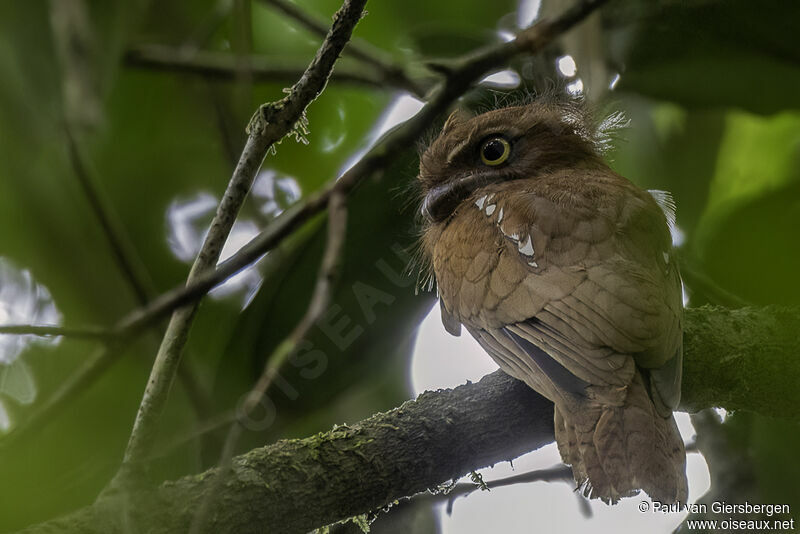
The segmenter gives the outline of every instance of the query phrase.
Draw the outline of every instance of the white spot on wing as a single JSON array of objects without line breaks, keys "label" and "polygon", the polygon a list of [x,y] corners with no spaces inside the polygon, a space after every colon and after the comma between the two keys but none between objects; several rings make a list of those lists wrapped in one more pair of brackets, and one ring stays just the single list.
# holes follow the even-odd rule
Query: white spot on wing
[{"label": "white spot on wing", "polygon": [[[519,234],[515,233],[511,233],[505,228],[502,225],[498,224],[498,227],[505,237],[515,242],[516,243],[518,243],[519,239]],[[502,209],[501,207],[501,211],[502,213]],[[498,219],[498,223],[500,222]]]},{"label": "white spot on wing", "polygon": [[524,243],[519,243],[518,248],[519,252],[525,255],[530,256],[534,256],[534,251],[532,243],[531,236],[528,234],[527,239]]},{"label": "white spot on wing", "polygon": [[486,207],[485,212],[487,216],[491,216],[494,212],[496,208],[496,206],[495,204],[491,204]]},{"label": "white spot on wing", "polygon": [[487,198],[486,195],[485,195],[476,200],[475,204],[478,208],[482,210],[486,201]]},{"label": "white spot on wing", "polygon": [[498,213],[497,222],[498,224],[502,222],[504,213],[503,210],[503,208],[501,207]]},{"label": "white spot on wing", "polygon": [[538,263],[535,261],[532,260],[528,262],[528,266],[529,265],[535,268],[538,268]]}]

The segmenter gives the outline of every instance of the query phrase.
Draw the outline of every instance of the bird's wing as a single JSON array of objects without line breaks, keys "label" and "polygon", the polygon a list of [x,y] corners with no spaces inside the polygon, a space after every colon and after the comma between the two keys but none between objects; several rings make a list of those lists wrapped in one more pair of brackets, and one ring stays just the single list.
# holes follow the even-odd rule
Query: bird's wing
[{"label": "bird's wing", "polygon": [[[446,313],[458,318],[502,367],[518,378],[540,382],[533,387],[545,394],[555,385],[556,391],[579,391],[587,385],[624,386],[631,382],[636,365],[649,370],[662,407],[674,407],[680,395],[681,321],[680,283],[674,263],[665,219],[650,196],[630,186],[623,202],[601,202],[604,206],[579,201],[556,203],[534,192],[476,199],[474,216],[454,218],[453,225],[463,224],[471,229],[452,227],[453,235],[474,235],[474,243],[464,243],[452,248],[461,254],[441,255],[437,269],[462,276],[444,276],[439,279],[452,287],[440,287]],[[477,224],[475,217],[483,217],[484,224]]]}]

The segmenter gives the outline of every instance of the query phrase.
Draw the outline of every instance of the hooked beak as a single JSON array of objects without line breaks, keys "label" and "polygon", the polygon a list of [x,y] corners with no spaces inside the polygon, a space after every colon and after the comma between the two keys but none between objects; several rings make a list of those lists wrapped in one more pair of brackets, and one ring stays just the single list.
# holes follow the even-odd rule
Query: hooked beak
[{"label": "hooked beak", "polygon": [[444,221],[452,214],[461,202],[467,198],[476,190],[496,180],[492,177],[484,174],[472,174],[438,185],[429,190],[424,199],[421,210],[423,215],[431,222],[436,223]]}]

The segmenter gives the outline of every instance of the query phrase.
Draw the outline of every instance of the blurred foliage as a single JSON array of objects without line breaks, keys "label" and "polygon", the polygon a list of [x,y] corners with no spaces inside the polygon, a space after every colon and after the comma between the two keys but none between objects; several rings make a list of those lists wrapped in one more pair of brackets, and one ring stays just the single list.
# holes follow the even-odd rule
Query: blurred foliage
[{"label": "blurred foliage", "polygon": [[[620,81],[605,99],[632,119],[610,156],[617,171],[644,187],[673,190],[678,206],[678,223],[685,236],[682,253],[724,289],[754,303],[800,304],[800,250],[794,230],[800,226],[800,76],[796,1],[725,1],[612,3],[604,13],[538,59],[514,64],[527,87],[542,87],[543,80],[558,77],[553,59],[567,52],[575,58],[578,73],[561,84],[582,80],[591,95],[603,95],[616,72]],[[189,267],[173,255],[166,239],[166,210],[173,201],[203,192],[220,197],[244,141],[244,125],[257,104],[280,98],[293,79],[253,85],[245,73],[232,83],[127,68],[122,58],[127,47],[151,43],[232,53],[255,53],[280,61],[308,63],[321,40],[260,1],[212,0],[159,3],[73,0],[65,6],[86,5],[91,32],[86,87],[96,87],[102,116],[97,123],[73,125],[97,186],[120,223],[158,293],[183,283]],[[52,30],[48,2],[1,2],[0,15],[0,256],[27,270],[50,294],[66,326],[109,325],[139,303],[116,263],[76,176],[67,149],[64,118],[77,115],[63,106],[64,72],[71,67]],[[359,332],[340,347],[318,328],[269,394],[275,408],[275,423],[241,443],[244,448],[282,437],[308,434],[394,406],[408,396],[406,374],[415,327],[432,304],[433,294],[414,295],[415,270],[405,271],[416,240],[415,147],[409,147],[386,172],[363,184],[351,197],[345,255],[330,323],[348,318],[341,332]],[[206,418],[233,408],[260,371],[265,359],[306,309],[324,241],[324,216],[319,217],[258,264],[264,280],[252,303],[242,312],[240,296],[206,299],[192,332],[186,359],[213,401],[211,414],[197,415],[183,387],[177,384],[164,419],[158,473],[165,478],[200,469],[216,460],[219,431],[189,440]],[[12,530],[89,503],[113,473],[123,450],[159,338],[150,334],[132,345],[111,371],[46,426],[12,447],[0,448],[0,531]],[[455,55],[498,40],[498,31],[514,29],[516,2],[411,2],[371,4],[355,35],[415,74],[425,73],[423,61]],[[309,146],[285,141],[264,165],[278,176],[296,180],[303,197],[333,178],[374,140],[379,122],[398,96],[390,87],[380,90],[333,84],[309,107]],[[798,438],[797,426],[744,413],[748,419],[727,436],[746,451],[763,498],[800,507],[797,488],[781,466],[795,465],[790,445]],[[65,339],[56,344],[33,344],[21,355],[41,401],[95,350],[91,342]],[[11,394],[23,375],[4,369],[8,389],[0,389],[0,401],[13,426],[32,408]],[[251,198],[241,216],[263,227],[275,215]],[[338,0],[312,0],[301,5],[325,22],[338,6]],[[691,305],[700,305],[713,297],[690,285]],[[544,2],[547,13],[557,12],[569,2]],[[485,90],[467,101],[482,104],[492,99]],[[342,63],[367,69],[346,56]]]},{"label": "blurred foliage", "polygon": [[[745,0],[687,2],[665,1],[659,3],[637,2],[619,3],[615,8],[626,13],[619,16],[616,23],[624,23],[614,43],[625,51],[618,59],[623,75],[619,89],[629,89],[645,95],[682,104],[689,108],[740,107],[756,113],[772,113],[789,108],[798,109],[797,95],[800,90],[800,71],[797,67],[800,56],[796,35],[800,11],[800,4],[792,0],[770,0],[766,2],[753,2]],[[637,20],[639,24],[624,24]]]}]

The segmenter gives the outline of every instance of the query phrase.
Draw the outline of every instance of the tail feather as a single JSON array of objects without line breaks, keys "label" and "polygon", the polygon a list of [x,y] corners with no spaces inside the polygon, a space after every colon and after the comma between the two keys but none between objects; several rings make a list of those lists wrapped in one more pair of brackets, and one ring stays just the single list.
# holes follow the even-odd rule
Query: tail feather
[{"label": "tail feather", "polygon": [[641,375],[637,372],[632,383],[628,387],[622,405],[598,404],[568,413],[562,406],[556,406],[555,417],[556,438],[563,461],[572,466],[576,482],[587,497],[599,498],[606,502],[617,502],[619,498],[634,495],[643,489],[652,499],[666,503],[685,502],[687,497],[687,484],[685,472],[685,452],[682,439],[672,416],[665,418],[658,414],[645,388]]}]

